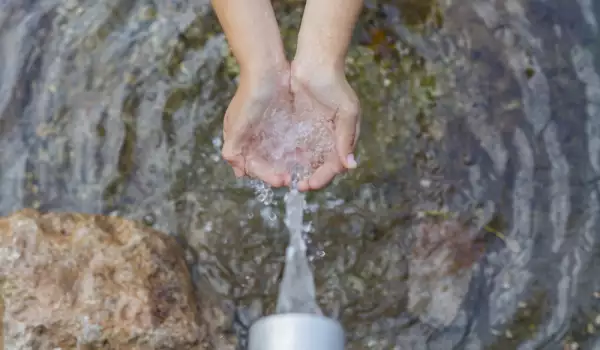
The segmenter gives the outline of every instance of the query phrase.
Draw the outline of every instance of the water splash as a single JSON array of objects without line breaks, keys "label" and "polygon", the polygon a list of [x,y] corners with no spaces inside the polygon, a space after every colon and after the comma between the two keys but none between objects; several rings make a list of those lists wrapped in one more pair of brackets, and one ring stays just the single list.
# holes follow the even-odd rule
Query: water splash
[{"label": "water splash", "polygon": [[272,188],[267,184],[261,180],[252,180],[250,183],[251,188],[253,189],[257,200],[266,206],[273,204],[274,200],[274,192]]},{"label": "water splash", "polygon": [[276,172],[288,172],[293,173],[293,169],[299,170],[304,169],[306,173],[311,173],[323,163],[328,154],[334,151],[335,147],[333,130],[327,117],[319,114],[310,109],[291,112],[290,107],[279,101],[270,106],[256,126],[256,142],[252,147],[252,153],[263,159],[273,167]]},{"label": "water splash", "polygon": [[285,197],[286,217],[285,222],[290,235],[290,239],[289,244],[286,250],[286,257],[284,273],[280,287],[276,310],[277,313],[298,313],[323,314],[316,302],[316,294],[313,274],[309,262],[307,254],[307,247],[303,237],[303,217],[305,205],[305,194],[298,191],[297,186],[302,173],[301,169],[296,168],[293,173],[290,190]]}]

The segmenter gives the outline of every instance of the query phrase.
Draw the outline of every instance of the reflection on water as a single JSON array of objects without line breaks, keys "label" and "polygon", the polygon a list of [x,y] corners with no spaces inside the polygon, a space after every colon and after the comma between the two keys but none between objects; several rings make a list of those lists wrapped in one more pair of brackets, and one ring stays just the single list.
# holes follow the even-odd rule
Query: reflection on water
[{"label": "reflection on water", "polygon": [[[359,169],[322,191],[309,194],[307,218],[319,303],[325,313],[338,312],[347,330],[351,349],[534,349],[599,348],[597,316],[600,312],[599,180],[600,176],[600,4],[593,1],[524,0],[404,1],[368,1],[348,62],[348,74],[362,99],[364,118]],[[257,200],[249,183],[235,180],[228,166],[219,158],[221,117],[235,88],[236,68],[207,0],[138,0],[3,0],[0,11],[0,213],[5,214],[22,207],[125,215],[186,239],[194,253],[195,276],[212,332],[207,342],[217,349],[228,349],[231,307],[252,311],[245,321],[274,310],[287,237],[283,222],[283,192],[276,191],[268,206]],[[291,38],[300,20],[302,1],[275,1],[286,39]]]}]

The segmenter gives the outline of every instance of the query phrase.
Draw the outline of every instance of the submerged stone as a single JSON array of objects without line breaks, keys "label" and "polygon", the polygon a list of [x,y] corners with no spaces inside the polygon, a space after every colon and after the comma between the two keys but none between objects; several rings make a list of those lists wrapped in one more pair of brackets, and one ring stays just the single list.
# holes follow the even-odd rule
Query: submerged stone
[{"label": "submerged stone", "polygon": [[472,277],[473,269],[482,253],[483,246],[473,241],[474,232],[472,228],[453,219],[447,219],[438,223],[426,222],[421,223],[416,227],[415,243],[413,247],[410,265],[408,303],[409,310],[419,316],[421,320],[435,327],[441,327],[448,326],[457,317],[461,306],[468,291],[468,287]]}]

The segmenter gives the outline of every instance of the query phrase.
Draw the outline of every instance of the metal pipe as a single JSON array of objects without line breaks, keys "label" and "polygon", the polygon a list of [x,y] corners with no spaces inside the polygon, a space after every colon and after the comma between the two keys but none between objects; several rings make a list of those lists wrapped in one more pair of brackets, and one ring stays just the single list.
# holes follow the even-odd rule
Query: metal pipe
[{"label": "metal pipe", "polygon": [[344,350],[345,342],[345,333],[340,323],[330,318],[314,314],[288,313],[283,314],[277,314],[264,317],[258,320],[251,326],[248,339],[249,343],[248,350]]}]

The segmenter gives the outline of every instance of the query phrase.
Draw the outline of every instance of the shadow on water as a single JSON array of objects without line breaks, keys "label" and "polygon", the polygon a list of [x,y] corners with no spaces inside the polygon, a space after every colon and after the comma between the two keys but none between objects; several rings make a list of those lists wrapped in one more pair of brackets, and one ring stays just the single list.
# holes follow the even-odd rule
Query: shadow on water
[{"label": "shadow on water", "polygon": [[[325,312],[339,315],[349,334],[349,349],[571,349],[600,349],[600,251],[599,194],[600,168],[600,6],[593,1],[482,0],[440,1],[367,1],[348,60],[348,75],[362,99],[364,131],[359,149],[361,167],[322,191],[308,195],[311,245],[319,302]],[[210,331],[206,341],[214,349],[232,349],[235,339],[231,334],[232,310],[244,310],[234,318],[242,323],[274,309],[287,235],[284,230],[282,191],[276,191],[267,205],[258,201],[251,183],[234,179],[228,166],[220,160],[221,117],[235,89],[236,68],[208,1],[34,0],[1,0],[0,17],[0,213],[4,215],[22,207],[123,215],[184,238],[192,252],[195,276]],[[293,36],[301,18],[302,1],[275,1],[287,48],[293,50]]]}]

